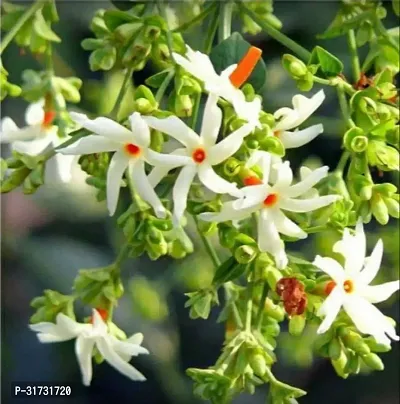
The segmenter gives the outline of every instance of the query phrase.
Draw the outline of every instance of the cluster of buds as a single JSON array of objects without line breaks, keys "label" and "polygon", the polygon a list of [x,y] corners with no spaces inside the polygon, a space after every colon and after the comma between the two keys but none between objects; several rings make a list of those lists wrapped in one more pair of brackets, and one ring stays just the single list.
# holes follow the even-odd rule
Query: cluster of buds
[{"label": "cluster of buds", "polygon": [[[168,28],[165,21],[159,16],[139,17],[135,15],[134,10],[125,11],[119,10],[98,10],[93,19],[91,25],[91,29],[96,37],[83,40],[82,47],[86,50],[92,51],[89,60],[90,66],[93,71],[100,70],[109,70],[116,65],[123,67],[127,67],[132,68],[137,71],[143,69],[149,58],[151,58],[165,66],[166,61],[170,59],[170,53],[167,45],[166,32]],[[172,45],[175,50],[184,50],[184,44],[181,34],[172,34]]]},{"label": "cluster of buds", "polygon": [[14,84],[8,82],[8,73],[6,69],[4,67],[1,61],[0,62],[0,93],[1,101],[3,101],[4,100],[6,96],[17,97],[21,94],[21,88],[18,86]]}]

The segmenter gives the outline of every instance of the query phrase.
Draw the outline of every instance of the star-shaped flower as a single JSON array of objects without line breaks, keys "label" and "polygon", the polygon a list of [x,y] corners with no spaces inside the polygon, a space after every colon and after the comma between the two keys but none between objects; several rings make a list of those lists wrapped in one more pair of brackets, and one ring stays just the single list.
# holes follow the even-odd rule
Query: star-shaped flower
[{"label": "star-shaped flower", "polygon": [[278,268],[285,268],[288,262],[283,243],[278,233],[291,237],[302,239],[308,235],[295,223],[285,216],[284,211],[295,212],[309,212],[328,205],[340,198],[336,195],[323,196],[309,199],[299,199],[328,174],[328,166],[322,167],[314,171],[303,180],[292,186],[293,174],[288,162],[275,163],[272,167],[276,173],[276,178],[273,185],[270,185],[271,155],[265,152],[261,152],[263,157],[260,161],[263,179],[254,176],[244,179],[247,186],[241,189],[244,197],[240,199],[224,203],[219,213],[204,213],[200,215],[201,220],[219,222],[245,219],[254,213],[258,212],[258,242],[260,250],[268,252],[274,256]]},{"label": "star-shaped flower", "polygon": [[279,137],[286,149],[299,147],[306,144],[323,132],[323,125],[321,124],[314,125],[305,129],[292,131],[296,128],[312,115],[325,99],[325,95],[322,89],[313,96],[310,99],[300,94],[294,96],[292,100],[293,105],[293,109],[286,107],[278,109],[274,114],[274,116],[278,121],[274,128],[272,128],[274,135]]},{"label": "star-shaped flower", "polygon": [[261,100],[257,97],[251,102],[246,101],[244,93],[238,88],[247,80],[261,56],[261,50],[255,47],[251,47],[247,53],[239,63],[229,66],[220,73],[222,74],[217,74],[209,56],[198,51],[193,51],[188,45],[185,57],[179,54],[175,53],[173,55],[177,63],[195,77],[204,83],[205,90],[210,93],[223,98],[232,104],[238,117],[245,120],[254,126],[260,126],[259,117],[262,108],[261,104]]},{"label": "star-shaped flower", "polygon": [[369,285],[376,276],[379,270],[383,254],[383,244],[381,238],[377,243],[370,257],[366,258],[366,238],[361,220],[359,220],[356,227],[355,235],[350,234],[349,229],[345,229],[342,239],[334,245],[333,251],[341,254],[345,259],[344,267],[332,258],[317,256],[313,264],[329,275],[333,280],[327,284],[325,290],[328,296],[318,311],[318,315],[325,317],[318,329],[318,333],[324,333],[330,328],[341,308],[346,312],[360,332],[371,335],[380,343],[390,346],[390,340],[387,336],[394,340],[399,340],[393,325],[373,304],[385,301],[395,292],[399,290],[400,284],[399,280],[374,286]]},{"label": "star-shaped flower", "polygon": [[61,342],[76,339],[75,347],[75,351],[82,375],[82,381],[85,386],[89,386],[92,379],[92,361],[93,349],[96,347],[105,360],[118,371],[132,380],[137,381],[146,381],[145,377],[129,363],[132,356],[137,356],[140,354],[149,354],[148,350],[142,347],[143,335],[138,333],[125,340],[120,340],[109,333],[107,325],[103,320],[99,312],[94,308],[92,318],[92,323],[79,323],[62,313],[59,313],[56,318],[56,323],[45,322],[29,325],[30,329],[38,333],[37,335],[40,342],[44,343]]},{"label": "star-shaped flower", "polygon": [[83,114],[71,112],[71,118],[83,127],[96,133],[80,139],[70,146],[57,151],[64,154],[80,155],[104,152],[115,152],[110,162],[107,175],[107,204],[110,215],[114,214],[117,206],[121,182],[124,172],[128,168],[136,190],[140,196],[153,207],[158,217],[165,217],[166,213],[165,209],[150,183],[145,172],[145,162],[155,165],[162,164],[172,164],[178,161],[184,165],[185,160],[180,157],[161,154],[150,149],[150,129],[137,111],[129,117],[131,130],[108,118],[100,117],[92,120]]},{"label": "star-shaped flower", "polygon": [[[28,125],[20,129],[11,118],[5,117],[1,122],[1,134],[0,139],[1,143],[10,143],[11,149],[17,152],[33,156],[41,155],[47,149],[51,147],[56,147],[69,138],[61,139],[57,134],[57,127],[52,125],[55,115],[55,111],[44,111],[44,101],[42,100],[28,106],[25,115],[25,120]],[[61,182],[66,183],[70,181],[72,165],[75,158],[72,156],[65,156],[57,154],[46,162],[45,179],[45,183],[57,183]]]},{"label": "star-shaped flower", "polygon": [[213,192],[222,194],[226,193],[237,196],[241,195],[236,184],[229,182],[217,175],[212,167],[221,163],[234,154],[241,146],[244,138],[252,131],[252,125],[246,124],[228,136],[220,142],[216,143],[222,120],[222,114],[217,105],[217,96],[210,94],[206,103],[200,136],[177,117],[171,116],[163,119],[147,116],[143,118],[149,126],[169,135],[181,143],[186,147],[175,150],[169,156],[173,164],[158,165],[149,175],[152,186],[156,186],[163,177],[172,169],[178,167],[183,167],[177,178],[173,191],[174,210],[173,217],[175,225],[179,224],[187,205],[187,198],[191,184],[197,175],[204,186]]}]

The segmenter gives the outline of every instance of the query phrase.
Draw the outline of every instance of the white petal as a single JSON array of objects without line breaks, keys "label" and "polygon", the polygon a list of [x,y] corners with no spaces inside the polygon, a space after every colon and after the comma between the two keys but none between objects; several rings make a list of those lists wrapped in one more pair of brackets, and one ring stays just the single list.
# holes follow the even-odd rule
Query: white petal
[{"label": "white petal", "polygon": [[84,331],[92,328],[92,324],[85,324],[79,323],[62,313],[59,313],[56,318],[56,323],[58,328],[67,331],[72,335],[76,336],[83,332]]},{"label": "white petal", "polygon": [[[51,143],[51,137],[44,136],[46,137],[40,137],[33,140],[27,141],[16,141],[12,143],[11,148],[17,152],[27,154],[32,156],[36,156],[44,152]],[[38,136],[42,135],[37,133]],[[29,127],[32,128],[34,127]]]},{"label": "white petal", "polygon": [[97,135],[89,135],[89,136],[81,138],[71,145],[67,147],[58,149],[57,151],[62,154],[79,155],[83,155],[95,153],[108,152],[115,151],[121,149],[121,144],[108,138]]},{"label": "white petal", "polygon": [[372,286],[367,285],[358,292],[364,298],[371,303],[378,303],[382,302],[386,300],[394,293],[400,288],[400,281],[396,281],[388,282],[380,285]]},{"label": "white petal", "polygon": [[20,129],[10,117],[6,117],[1,120],[0,141],[2,143],[9,143],[17,141],[25,141],[34,139],[42,135],[43,131],[41,125],[27,126]]},{"label": "white petal", "polygon": [[152,206],[154,210],[157,217],[162,218],[166,217],[166,211],[154,189],[150,183],[146,175],[145,170],[144,161],[140,160],[130,164],[129,168],[135,188],[141,198]]},{"label": "white petal", "polygon": [[277,172],[277,178],[274,187],[278,190],[284,190],[286,193],[286,189],[289,187],[293,180],[293,175],[292,171],[290,167],[290,163],[289,161],[285,161],[285,162],[273,167],[276,168]]},{"label": "white petal", "polygon": [[235,201],[230,201],[223,204],[220,212],[206,212],[199,215],[199,217],[201,220],[213,222],[221,222],[233,220],[241,220],[246,218],[250,216],[254,212],[259,209],[252,207],[245,209],[239,209],[241,210],[236,209],[234,205]]},{"label": "white petal", "polygon": [[107,195],[107,205],[110,216],[114,215],[117,207],[119,196],[122,178],[125,171],[128,166],[129,162],[129,157],[125,153],[121,151],[117,151],[113,156],[110,163],[107,173],[107,185],[106,189]]},{"label": "white petal", "polygon": [[75,338],[75,335],[67,330],[59,327],[55,323],[41,322],[43,323],[31,324],[30,323],[29,328],[33,331],[38,332],[37,337],[41,343],[46,343],[61,342],[69,340]]},{"label": "white petal", "polygon": [[200,137],[201,137],[205,146],[209,147],[213,146],[216,142],[221,125],[222,119],[222,113],[221,109],[217,105],[218,97],[211,93],[208,97],[204,110]]},{"label": "white petal", "polygon": [[285,251],[284,244],[280,237],[274,221],[273,213],[265,209],[260,212],[258,220],[258,244],[261,251],[265,251],[270,253],[274,256],[276,264],[278,269],[282,269],[287,266],[288,260]]},{"label": "white petal", "polygon": [[80,369],[82,376],[82,382],[84,386],[89,386],[91,382],[93,373],[92,370],[92,354],[94,346],[94,340],[89,338],[85,338],[82,334],[77,339],[75,345],[75,351]]},{"label": "white petal", "polygon": [[178,167],[193,163],[193,159],[186,155],[187,156],[178,155],[173,153],[169,154],[162,154],[154,151],[150,149],[148,149],[144,152],[146,161],[152,165],[157,166],[161,165],[162,166]]},{"label": "white petal", "polygon": [[130,379],[134,381],[144,381],[146,380],[144,376],[132,366],[121,358],[111,347],[107,339],[103,337],[97,340],[96,345],[99,351],[106,361],[113,367],[118,371]]},{"label": "white petal", "polygon": [[263,174],[263,181],[265,184],[268,183],[272,159],[271,158],[271,154],[267,152],[257,150],[252,153],[246,164],[246,167],[252,168],[253,166],[258,165],[260,166],[262,174]]},{"label": "white petal", "polygon": [[144,337],[142,333],[136,333],[132,335],[125,341],[130,343],[132,344],[139,345],[141,345],[142,344]]},{"label": "white petal", "polygon": [[101,334],[106,335],[107,333],[107,326],[100,314],[96,309],[92,309],[92,316],[93,330],[97,335]]},{"label": "white petal", "polygon": [[25,112],[25,122],[30,126],[40,124],[43,122],[45,113],[44,112],[44,100],[40,100],[40,101],[30,104],[27,108]]},{"label": "white petal", "polygon": [[124,356],[129,357],[133,356],[137,356],[141,354],[149,354],[149,351],[145,348],[137,344],[132,343],[127,340],[123,341],[119,340],[115,338],[113,341],[112,347],[115,351]]},{"label": "white petal", "polygon": [[259,206],[261,208],[264,201],[268,195],[270,190],[269,186],[265,184],[258,185],[254,185],[245,187],[240,189],[240,191],[243,197],[235,201],[233,205],[235,209],[245,209],[251,207]]},{"label": "white petal", "polygon": [[325,315],[325,317],[317,331],[318,334],[321,334],[327,331],[331,326],[338,314],[342,306],[343,302],[343,291],[340,287],[335,287],[326,299],[321,307],[320,306],[319,313],[321,315]]},{"label": "white petal", "polygon": [[131,128],[133,135],[133,139],[135,139],[137,144],[142,147],[145,148],[149,147],[151,139],[150,136],[150,131],[148,126],[145,121],[138,112],[134,112],[129,118]]},{"label": "white petal", "polygon": [[322,257],[317,255],[314,260],[313,264],[319,268],[324,272],[330,276],[337,284],[342,284],[345,280],[345,275],[344,270],[338,262],[332,258],[328,257]]},{"label": "white petal", "polygon": [[74,163],[76,158],[73,156],[56,153],[57,154],[46,162],[45,171],[45,184],[52,184],[67,183],[71,180],[72,176],[72,166]]},{"label": "white petal", "polygon": [[297,199],[285,198],[280,201],[280,207],[284,210],[295,212],[308,212],[316,210],[320,208],[328,205],[336,201],[342,197],[338,195],[328,195],[326,196],[322,196],[317,198],[309,199]]},{"label": "white petal", "polygon": [[205,186],[212,191],[216,193],[222,194],[226,193],[230,194],[234,196],[240,196],[241,194],[235,183],[231,183],[227,181],[215,173],[212,167],[208,164],[204,162],[204,163],[200,164],[198,168],[198,175],[200,180],[203,184]]},{"label": "white petal", "polygon": [[174,206],[173,217],[173,221],[175,226],[179,226],[182,217],[186,208],[187,204],[187,199],[190,187],[197,172],[197,167],[194,165],[188,165],[183,168],[179,174],[176,180],[173,190],[173,198]]},{"label": "white petal", "polygon": [[83,127],[92,132],[99,135],[120,143],[132,142],[134,139],[132,132],[123,126],[116,122],[108,118],[104,117],[99,117],[93,120],[90,119],[84,114],[73,112],[69,112],[72,119]]},{"label": "white petal", "polygon": [[399,338],[396,334],[395,328],[387,318],[374,306],[362,297],[353,294],[348,297],[344,303],[344,308],[346,312],[352,320],[359,331],[363,333],[372,335],[379,342],[387,343],[387,338],[384,334],[388,334],[392,339],[399,340]]},{"label": "white petal", "polygon": [[369,285],[373,279],[374,279],[378,272],[381,264],[383,253],[383,243],[381,239],[379,239],[371,255],[368,259],[363,270],[362,270],[357,279],[357,281],[365,285]]},{"label": "white petal", "polygon": [[[287,197],[295,198],[300,196],[311,190],[311,188],[321,180],[327,176],[329,169],[328,165],[309,172],[303,180],[296,184],[291,186],[286,192]],[[306,168],[305,166],[301,168]]]},{"label": "white petal", "polygon": [[189,127],[181,120],[175,116],[171,116],[162,119],[150,116],[142,117],[150,127],[166,134],[174,138],[184,145],[190,149],[194,148],[198,146],[200,142],[199,136]]},{"label": "white petal", "polygon": [[238,117],[245,120],[252,125],[252,130],[254,130],[254,126],[261,127],[259,120],[259,115],[262,109],[261,99],[257,98],[250,102],[246,101],[244,96],[241,90],[236,89],[235,95],[240,95],[239,97],[235,97],[228,101],[231,101]]},{"label": "white petal", "polygon": [[208,160],[212,166],[213,165],[219,164],[224,161],[229,157],[233,155],[239,149],[243,143],[243,138],[250,134],[253,129],[252,125],[246,124],[240,128],[235,131],[220,142],[212,147],[209,152]]},{"label": "white petal", "polygon": [[292,132],[286,131],[282,132],[279,136],[279,138],[282,142],[286,149],[295,148],[303,146],[311,141],[323,132],[323,124],[317,124],[302,130]]},{"label": "white petal", "polygon": [[290,237],[293,237],[301,239],[307,238],[307,233],[303,231],[300,227],[288,218],[278,209],[273,209],[273,215],[275,224],[277,229],[279,233],[286,235]]}]

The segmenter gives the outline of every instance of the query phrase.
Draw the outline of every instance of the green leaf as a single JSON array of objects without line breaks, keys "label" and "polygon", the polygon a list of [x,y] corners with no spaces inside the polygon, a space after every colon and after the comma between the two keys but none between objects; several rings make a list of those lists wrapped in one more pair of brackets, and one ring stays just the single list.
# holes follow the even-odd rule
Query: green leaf
[{"label": "green leaf", "polygon": [[164,81],[165,79],[171,71],[171,69],[166,69],[150,77],[145,80],[146,85],[147,85],[154,88],[159,88]]},{"label": "green leaf", "polygon": [[[246,41],[243,38],[239,33],[235,33],[223,41],[212,50],[210,54],[210,58],[217,73],[221,73],[225,69],[230,66],[237,63],[244,57],[251,45]],[[266,66],[263,60],[260,60],[253,71],[247,82],[252,85],[257,93],[261,92],[266,82]]]},{"label": "green leaf", "polygon": [[35,18],[33,24],[33,28],[37,35],[41,37],[46,40],[54,42],[61,42],[61,39],[55,34],[47,23],[44,18],[41,10],[38,10],[35,14]]},{"label": "green leaf", "polygon": [[8,168],[7,163],[2,157],[0,160],[0,179],[1,181],[5,178],[6,172]]},{"label": "green leaf", "polygon": [[137,17],[124,11],[118,10],[107,10],[104,14],[104,16],[103,16],[105,24],[110,31],[114,31],[117,27],[123,24],[134,21],[139,21],[141,20]]},{"label": "green leaf", "polygon": [[332,77],[336,76],[342,72],[344,67],[342,62],[339,59],[323,48],[317,45],[313,50],[308,64],[319,64],[322,71],[327,77]]},{"label": "green leaf", "polygon": [[220,285],[226,282],[228,282],[239,277],[245,272],[246,266],[241,264],[237,263],[234,257],[230,257],[230,258],[220,265],[216,271],[214,275],[213,282],[214,285]]},{"label": "green leaf", "polygon": [[393,8],[394,11],[397,16],[400,16],[400,0],[392,0],[392,4]]}]

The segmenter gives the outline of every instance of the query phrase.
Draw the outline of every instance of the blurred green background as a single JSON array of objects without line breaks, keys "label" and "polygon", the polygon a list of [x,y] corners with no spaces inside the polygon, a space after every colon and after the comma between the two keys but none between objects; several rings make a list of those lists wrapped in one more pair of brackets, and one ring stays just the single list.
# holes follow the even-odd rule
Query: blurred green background
[{"label": "blurred green background", "polygon": [[[67,294],[78,270],[111,264],[123,237],[116,228],[116,218],[108,218],[104,204],[96,203],[93,190],[85,184],[83,175],[77,167],[73,182],[67,186],[42,187],[34,196],[24,196],[19,190],[2,196],[2,295],[2,403],[10,402],[10,381],[46,381],[72,383],[79,391],[75,403],[141,403],[152,404],[175,403],[194,403],[191,381],[183,372],[188,367],[206,367],[214,364],[219,354],[224,336],[223,324],[216,324],[218,309],[214,310],[208,320],[189,320],[183,293],[207,286],[213,275],[213,268],[193,230],[193,223],[188,224],[196,253],[179,262],[165,258],[153,263],[146,257],[126,262],[123,271],[126,292],[115,312],[115,323],[128,333],[144,332],[144,345],[152,352],[149,357],[136,359],[134,363],[149,379],[144,383],[133,383],[105,364],[96,367],[91,388],[80,388],[80,375],[72,343],[41,345],[27,326],[32,311],[28,303],[44,289],[54,289]],[[321,359],[312,359],[310,347],[315,330],[310,330],[304,336],[295,338],[282,332],[279,362],[273,369],[279,378],[310,393],[300,401],[305,404],[333,403],[386,404],[399,403],[399,351],[396,343],[390,353],[381,355],[386,367],[384,372],[364,374],[344,380],[336,376],[329,362]],[[81,39],[92,36],[88,27],[95,10],[112,7],[108,1],[57,1],[61,21],[53,28],[64,41],[57,47],[56,73],[61,76],[76,75],[84,80],[81,108],[93,113],[106,114],[111,110],[122,80],[120,72],[91,72],[88,67],[88,54],[80,46]],[[315,35],[324,31],[337,11],[338,3],[331,1],[275,1],[275,14],[283,23],[283,31],[310,50],[316,43]],[[325,89],[327,100],[308,123],[323,122],[326,131],[310,144],[287,155],[296,171],[301,163],[335,165],[340,155],[340,138],[343,128],[334,90]],[[264,110],[271,112],[282,106],[289,106],[293,95],[299,91],[281,67],[280,58],[286,50],[272,39],[261,34],[247,39],[253,44],[263,49],[263,57],[268,67],[268,86],[264,95]],[[368,226],[370,249],[381,236],[385,245],[385,260],[381,278],[386,281],[398,278],[399,264],[398,248],[399,236],[397,222],[384,227],[372,223]],[[23,69],[41,69],[40,63],[30,55],[22,55],[13,44],[4,54],[3,62],[10,74],[10,82],[19,83]],[[289,245],[313,260],[316,251],[328,254],[337,234],[312,236],[305,242]],[[11,116],[21,126],[26,105],[22,100],[8,99],[2,103],[2,116]],[[347,45],[344,38],[320,42],[348,65]],[[267,390],[264,386],[254,396],[242,395],[234,403],[264,404]],[[181,24],[189,15],[190,1],[174,2],[170,12],[177,11]],[[194,49],[199,48],[204,35],[200,27],[186,33],[185,38]],[[395,297],[382,308],[387,315],[398,318],[399,312]],[[134,85],[140,84],[155,71],[149,66],[134,75]],[[119,207],[119,214],[129,205],[128,195],[123,194]],[[396,25],[396,19],[391,11],[385,22],[388,28]],[[77,307],[77,317],[88,315],[87,308]],[[125,97],[124,108],[129,109],[131,97]],[[380,180],[398,182],[398,177],[388,177]],[[240,21],[236,19],[233,28],[238,30]],[[1,155],[6,155],[8,151],[4,146]]]}]

